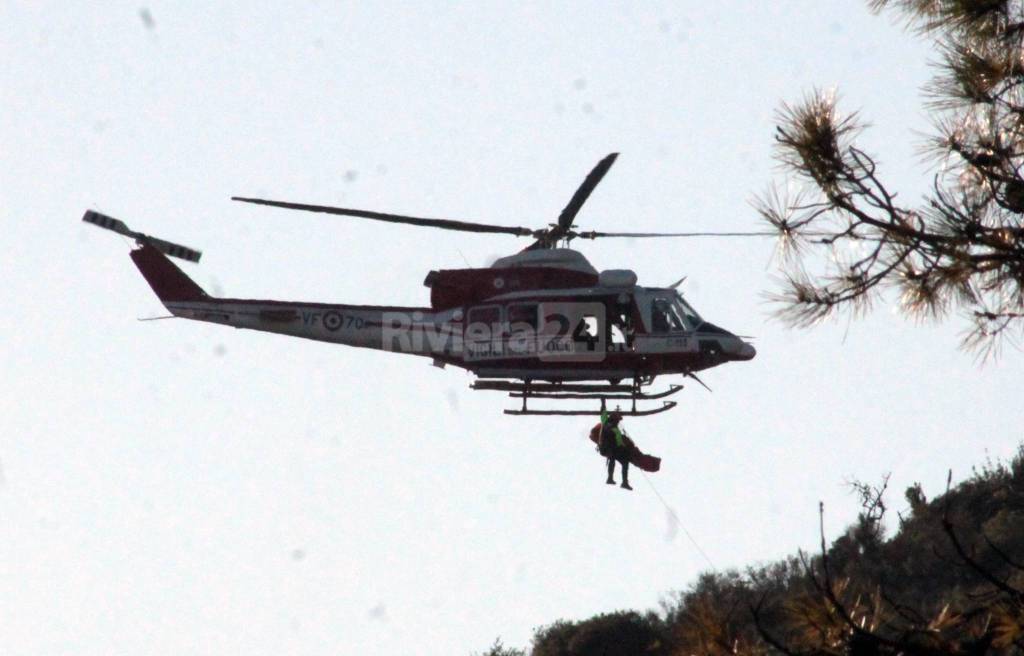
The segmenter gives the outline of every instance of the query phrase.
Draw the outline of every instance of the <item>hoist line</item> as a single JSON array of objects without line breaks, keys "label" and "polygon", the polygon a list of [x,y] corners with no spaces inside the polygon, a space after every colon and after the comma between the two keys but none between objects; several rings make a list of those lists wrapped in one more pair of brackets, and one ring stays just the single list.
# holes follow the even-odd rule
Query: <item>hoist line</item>
[{"label": "hoist line", "polygon": [[659,500],[679,527],[699,553],[707,562],[713,571],[718,569],[709,557],[682,523],[674,509],[670,507],[664,498],[644,471],[640,470],[649,485],[656,495]]}]

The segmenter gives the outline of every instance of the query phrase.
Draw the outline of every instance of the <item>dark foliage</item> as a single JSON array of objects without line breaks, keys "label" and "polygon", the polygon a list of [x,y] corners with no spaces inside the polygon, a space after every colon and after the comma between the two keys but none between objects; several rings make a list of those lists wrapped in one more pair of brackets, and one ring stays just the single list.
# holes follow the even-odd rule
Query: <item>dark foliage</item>
[{"label": "dark foliage", "polygon": [[[885,485],[852,484],[865,507],[849,530],[828,546],[823,539],[818,555],[803,554],[742,572],[705,573],[691,587],[663,602],[663,613],[616,612],[577,622],[558,621],[535,632],[532,656],[609,656],[644,654],[653,656],[794,654],[799,656],[899,654],[929,656],[1024,654],[1024,444],[1009,464],[987,461],[969,479],[929,501],[918,484],[906,489],[907,510],[898,517],[898,531],[890,538],[885,538]],[[503,651],[499,643],[485,656],[515,656],[522,652]]]},{"label": "dark foliage", "polygon": [[665,624],[657,615],[650,613],[643,615],[631,611],[605,614],[580,622],[569,622],[561,621],[537,631],[531,656],[634,656],[640,654],[662,656],[671,653]]}]

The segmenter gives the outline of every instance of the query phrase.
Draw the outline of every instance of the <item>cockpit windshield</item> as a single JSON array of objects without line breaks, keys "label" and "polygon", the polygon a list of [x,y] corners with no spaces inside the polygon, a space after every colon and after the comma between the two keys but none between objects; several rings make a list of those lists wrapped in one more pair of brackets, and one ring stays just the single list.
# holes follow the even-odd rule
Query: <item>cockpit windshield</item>
[{"label": "cockpit windshield", "polygon": [[651,300],[650,312],[651,322],[651,332],[660,333],[682,331],[693,331],[703,322],[697,313],[682,297],[677,291],[666,291],[662,293],[655,294]]},{"label": "cockpit windshield", "polygon": [[675,293],[676,301],[678,309],[682,312],[685,321],[687,325],[687,330],[693,330],[703,322],[703,320],[696,311],[696,310],[692,308],[678,292]]}]

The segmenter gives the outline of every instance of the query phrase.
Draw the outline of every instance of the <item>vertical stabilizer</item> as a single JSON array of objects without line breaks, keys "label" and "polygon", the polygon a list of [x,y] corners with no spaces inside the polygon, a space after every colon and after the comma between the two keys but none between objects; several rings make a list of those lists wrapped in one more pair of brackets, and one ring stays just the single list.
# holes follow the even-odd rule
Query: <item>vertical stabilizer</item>
[{"label": "vertical stabilizer", "polygon": [[203,289],[190,278],[156,247],[150,244],[145,244],[140,248],[132,251],[130,255],[133,261],[162,303],[175,302],[211,300]]}]

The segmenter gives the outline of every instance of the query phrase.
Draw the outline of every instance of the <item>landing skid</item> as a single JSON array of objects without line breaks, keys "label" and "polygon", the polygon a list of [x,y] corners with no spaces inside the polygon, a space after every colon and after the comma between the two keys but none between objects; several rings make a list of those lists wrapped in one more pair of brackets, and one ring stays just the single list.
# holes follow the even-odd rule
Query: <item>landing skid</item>
[{"label": "landing skid", "polygon": [[[512,409],[505,409],[504,414],[508,415],[523,416],[527,415],[536,416],[600,416],[603,411],[579,410],[538,410],[524,409],[520,410]],[[662,407],[646,410],[619,410],[620,414],[627,416],[637,417],[653,415],[668,411],[677,406],[677,402],[673,401],[664,401]]]},{"label": "landing skid", "polygon": [[[674,401],[664,401],[661,407],[646,409],[638,409],[637,401],[662,399],[683,390],[683,385],[674,384],[660,392],[644,392],[643,388],[651,383],[652,379],[637,379],[632,385],[610,384],[577,384],[545,383],[481,380],[474,382],[470,387],[475,390],[508,392],[509,397],[522,399],[522,407],[518,409],[505,409],[504,414],[518,416],[530,415],[541,416],[598,416],[607,410],[607,402],[613,400],[631,401],[631,407],[627,410],[616,408],[623,416],[647,416],[669,411],[678,404]],[[573,400],[600,400],[600,409],[594,410],[579,409],[567,410],[537,410],[528,408],[528,399]]]}]

